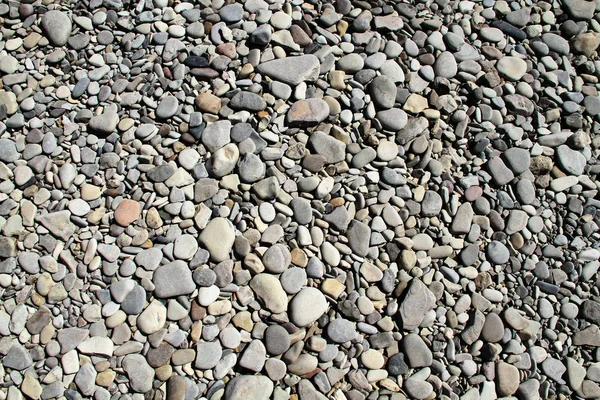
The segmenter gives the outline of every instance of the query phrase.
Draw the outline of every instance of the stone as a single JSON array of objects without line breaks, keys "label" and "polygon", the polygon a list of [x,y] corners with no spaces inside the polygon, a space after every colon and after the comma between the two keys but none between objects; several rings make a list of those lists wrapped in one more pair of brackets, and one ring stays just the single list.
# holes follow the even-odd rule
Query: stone
[{"label": "stone", "polygon": [[323,294],[317,288],[307,287],[298,292],[292,299],[289,304],[289,315],[290,321],[299,327],[304,327],[310,325],[322,316],[328,310],[328,303]]},{"label": "stone", "polygon": [[514,366],[502,361],[501,361],[496,364],[496,373],[497,391],[500,396],[510,396],[516,392],[519,387],[520,382],[520,378],[518,369]]},{"label": "stone", "polygon": [[571,175],[577,176],[582,175],[587,162],[586,159],[581,152],[574,150],[570,148],[566,145],[560,145],[556,150],[556,154],[560,167],[566,172]]},{"label": "stone", "polygon": [[486,254],[489,261],[496,265],[501,265],[507,263],[509,260],[510,255],[509,251],[505,245],[500,242],[496,241],[492,241],[487,245],[486,250]]},{"label": "stone", "polygon": [[198,342],[196,347],[196,351],[197,357],[195,363],[195,368],[202,370],[206,370],[214,368],[220,360],[222,355],[222,350],[221,345],[217,342]]},{"label": "stone", "polygon": [[259,372],[263,369],[266,359],[266,349],[263,343],[259,340],[252,340],[246,347],[239,360],[239,365],[244,368],[252,371]]},{"label": "stone", "polygon": [[312,99],[299,100],[294,103],[288,112],[287,116],[287,120],[290,126],[299,127],[309,127],[314,126],[323,121],[327,118],[330,112],[329,105],[324,100],[316,98],[310,98]]},{"label": "stone", "polygon": [[190,294],[196,289],[196,287],[192,278],[192,272],[184,261],[177,260],[155,269],[152,281],[155,287],[154,292],[155,296],[159,298],[167,298]]},{"label": "stone", "polygon": [[377,112],[376,117],[379,121],[384,129],[396,132],[402,130],[407,125],[408,121],[408,117],[405,111],[395,108],[390,109]]},{"label": "stone", "polygon": [[214,177],[221,178],[233,171],[239,159],[239,149],[235,144],[229,143],[215,151],[207,161],[206,167]]},{"label": "stone", "polygon": [[286,352],[290,347],[291,343],[290,336],[286,329],[279,325],[270,325],[265,331],[265,335],[264,335],[266,351],[271,355],[280,355]]},{"label": "stone", "polygon": [[166,96],[160,101],[156,110],[156,117],[160,119],[166,119],[170,118],[175,115],[179,107],[179,102],[175,96]]},{"label": "stone", "polygon": [[336,318],[327,325],[327,335],[333,342],[338,343],[345,343],[354,339],[357,335],[356,327],[354,325],[351,321],[341,318]]},{"label": "stone", "polygon": [[407,289],[405,291],[404,299],[400,302],[399,313],[402,323],[403,329],[409,331],[417,328],[421,323],[425,317],[425,316],[435,305],[436,300],[434,295],[421,280],[414,278]]},{"label": "stone", "polygon": [[218,121],[207,125],[202,134],[202,143],[209,151],[213,153],[220,149],[231,141],[230,136],[231,128],[232,126],[230,121]]},{"label": "stone", "polygon": [[346,145],[341,141],[320,131],[316,131],[309,137],[309,145],[319,154],[324,156],[327,163],[337,163],[345,159],[345,155]]},{"label": "stone", "polygon": [[402,340],[402,344],[408,365],[412,368],[428,367],[433,363],[433,356],[431,351],[420,336],[416,334],[407,334]]},{"label": "stone", "polygon": [[316,81],[319,75],[320,64],[318,58],[313,55],[305,55],[294,57],[288,57],[274,60],[259,64],[257,68],[258,72],[272,79],[294,86],[306,81]]},{"label": "stone", "polygon": [[33,361],[30,352],[23,347],[22,345],[18,344],[14,344],[10,349],[3,359],[2,363],[5,368],[9,368],[17,371],[21,371],[33,365]]},{"label": "stone", "polygon": [[415,378],[410,378],[405,381],[404,386],[406,391],[412,398],[420,400],[428,398],[433,392],[433,386],[429,382]]},{"label": "stone", "polygon": [[115,210],[114,215],[115,222],[120,225],[126,227],[130,225],[138,219],[140,215],[141,211],[140,205],[136,200],[125,199],[121,201]]},{"label": "stone", "polygon": [[287,295],[283,289],[279,280],[274,276],[266,273],[262,273],[255,276],[250,282],[250,286],[255,293],[257,297],[261,299],[267,309],[276,314],[282,313],[287,311],[288,307]]},{"label": "stone", "polygon": [[514,81],[518,81],[524,76],[527,71],[527,63],[522,59],[517,57],[509,56],[505,56],[496,62],[496,68],[499,74],[509,80]]},{"label": "stone", "polygon": [[68,210],[65,210],[43,215],[36,217],[37,221],[39,222],[55,236],[66,241],[76,232],[77,228],[70,220],[71,214]]},{"label": "stone", "polygon": [[274,274],[278,274],[284,272],[289,266],[291,262],[291,255],[289,249],[284,245],[280,244],[276,244],[267,249],[262,258],[263,266],[264,264],[266,271]]},{"label": "stone", "polygon": [[0,161],[8,163],[14,162],[20,158],[20,155],[17,151],[15,143],[11,140],[7,139],[0,139]]},{"label": "stone", "polygon": [[140,393],[146,393],[152,389],[155,372],[153,368],[148,364],[144,356],[140,354],[128,354],[122,361],[122,365],[125,372],[126,372],[129,379],[130,386],[133,391]]},{"label": "stone", "polygon": [[251,111],[256,112],[264,110],[267,106],[266,101],[260,96],[254,93],[248,92],[238,92],[231,100],[228,105],[230,107],[237,110],[238,109]]},{"label": "stone", "polygon": [[140,331],[146,335],[149,335],[156,332],[161,329],[164,325],[166,321],[166,317],[167,311],[165,306],[161,302],[157,300],[153,300],[146,308],[138,317],[136,321],[137,326],[140,330]]},{"label": "stone", "polygon": [[392,108],[394,105],[396,97],[396,86],[392,80],[388,76],[381,75],[372,80],[369,86],[371,95],[374,101],[380,108],[387,109]]},{"label": "stone", "polygon": [[486,315],[485,322],[483,326],[481,334],[481,338],[485,341],[492,343],[497,343],[503,338],[504,334],[504,325],[502,320],[496,313],[490,313]]},{"label": "stone", "polygon": [[245,375],[238,375],[229,381],[226,386],[224,396],[224,400],[269,400],[273,391],[273,382],[265,376]]},{"label": "stone", "polygon": [[578,20],[590,20],[594,17],[596,9],[595,2],[584,0],[566,0],[563,4],[567,12],[573,19]]},{"label": "stone", "polygon": [[198,238],[199,243],[209,251],[211,260],[217,262],[221,262],[228,259],[232,249],[235,239],[235,234],[229,222],[224,218],[219,217],[211,220],[202,231]]},{"label": "stone", "polygon": [[55,46],[65,46],[71,35],[72,25],[71,19],[63,12],[56,10],[52,10],[44,13],[41,20],[41,26],[51,44]]},{"label": "stone", "polygon": [[114,110],[110,109],[103,113],[95,116],[91,118],[89,122],[89,126],[91,130],[105,136],[112,134],[116,129],[119,122],[119,118],[117,113]]}]

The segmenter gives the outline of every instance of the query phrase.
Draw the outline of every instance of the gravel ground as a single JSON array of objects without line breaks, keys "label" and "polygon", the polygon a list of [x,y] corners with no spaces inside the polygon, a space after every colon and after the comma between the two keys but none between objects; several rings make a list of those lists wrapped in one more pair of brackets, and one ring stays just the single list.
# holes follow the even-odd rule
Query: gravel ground
[{"label": "gravel ground", "polygon": [[244,1],[114,0],[0,0],[0,400],[43,399],[219,400],[600,399],[600,239],[599,227],[600,81],[600,2],[583,0],[542,1],[372,0],[248,0]]}]

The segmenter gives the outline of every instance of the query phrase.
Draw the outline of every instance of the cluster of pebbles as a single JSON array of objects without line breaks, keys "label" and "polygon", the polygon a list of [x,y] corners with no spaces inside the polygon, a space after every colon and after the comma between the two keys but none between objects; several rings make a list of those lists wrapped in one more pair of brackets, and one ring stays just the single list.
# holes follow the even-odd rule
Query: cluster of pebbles
[{"label": "cluster of pebbles", "polygon": [[227,3],[223,0],[2,0],[0,8],[0,400],[40,399],[231,400],[574,399],[600,399],[600,252],[599,211],[600,89],[600,2],[582,0],[417,0],[413,2],[380,0],[250,0]]}]

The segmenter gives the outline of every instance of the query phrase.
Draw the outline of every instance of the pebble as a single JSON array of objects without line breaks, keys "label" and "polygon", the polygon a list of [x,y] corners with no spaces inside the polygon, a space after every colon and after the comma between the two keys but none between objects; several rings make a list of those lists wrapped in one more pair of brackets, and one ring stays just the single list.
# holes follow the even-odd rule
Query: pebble
[{"label": "pebble", "polygon": [[2,398],[17,399],[144,397],[232,399],[503,398],[600,398],[597,348],[600,310],[596,285],[600,255],[597,249],[597,138],[600,114],[595,55],[600,44],[594,1],[566,0],[560,4],[483,2],[369,3],[340,0],[330,4],[290,2],[189,2],[94,0],[82,12],[74,2],[5,2],[0,5],[2,24],[0,64],[0,339]]}]

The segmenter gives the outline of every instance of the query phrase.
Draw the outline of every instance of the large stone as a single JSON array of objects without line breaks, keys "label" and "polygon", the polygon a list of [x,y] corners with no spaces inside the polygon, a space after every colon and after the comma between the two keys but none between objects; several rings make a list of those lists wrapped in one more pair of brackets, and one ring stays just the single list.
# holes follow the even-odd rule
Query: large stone
[{"label": "large stone", "polygon": [[39,222],[52,234],[57,237],[66,241],[75,233],[76,227],[70,220],[71,213],[66,210],[56,212],[42,215],[37,217],[38,222]]},{"label": "large stone", "polygon": [[401,318],[403,329],[409,331],[418,328],[425,316],[435,305],[435,296],[420,279],[414,278],[409,288],[406,289],[406,294],[399,307],[399,313]]},{"label": "large stone", "polygon": [[213,368],[217,365],[221,358],[222,354],[222,349],[221,345],[217,342],[198,342],[197,347],[196,345],[197,357],[195,363],[195,367],[198,369],[205,370]]},{"label": "large stone", "polygon": [[303,289],[293,297],[289,304],[289,315],[290,321],[299,327],[304,327],[310,325],[323,315],[328,310],[328,303],[325,297],[320,290],[310,287]]},{"label": "large stone", "polygon": [[31,366],[33,362],[31,355],[23,346],[19,344],[14,344],[10,349],[3,359],[2,363],[4,367],[19,371],[23,370]]},{"label": "large stone", "polygon": [[572,149],[566,145],[560,145],[556,150],[556,154],[559,164],[563,170],[569,174],[577,176],[582,175],[584,171],[585,166],[587,162],[585,156],[580,152]]},{"label": "large stone", "polygon": [[152,281],[155,287],[154,292],[155,296],[159,298],[166,298],[175,297],[192,293],[196,287],[192,277],[191,271],[185,261],[177,260],[158,268],[154,273]]},{"label": "large stone", "polygon": [[527,63],[522,59],[517,57],[509,56],[503,56],[496,64],[496,68],[499,74],[504,77],[512,81],[517,81],[521,79],[525,74],[527,70]]},{"label": "large stone", "polygon": [[319,154],[324,156],[327,163],[337,163],[343,161],[345,157],[346,144],[341,141],[320,131],[316,131],[309,137],[309,145]]},{"label": "large stone", "polygon": [[217,262],[228,260],[235,240],[235,234],[233,228],[226,218],[218,217],[211,220],[206,226],[198,238],[199,242],[209,251],[211,260]]},{"label": "large stone", "polygon": [[225,389],[224,400],[269,400],[273,391],[273,383],[267,376],[239,375],[229,381]]},{"label": "large stone", "polygon": [[136,321],[138,327],[143,334],[149,335],[157,331],[163,327],[166,321],[166,316],[167,310],[165,306],[158,300],[154,300],[138,317]]},{"label": "large stone", "polygon": [[43,14],[41,21],[41,26],[51,44],[55,46],[62,46],[66,45],[70,37],[72,28],[72,22],[68,15],[58,10],[51,10]]},{"label": "large stone", "polygon": [[226,175],[227,175],[233,171],[239,158],[239,150],[236,144],[230,143],[215,151],[208,160],[206,164],[206,168],[215,178],[221,178]]},{"label": "large stone", "polygon": [[129,354],[122,360],[122,365],[129,378],[129,385],[132,390],[136,392],[143,393],[149,392],[152,388],[155,374],[154,370],[147,362],[144,356],[140,354]]},{"label": "large stone", "polygon": [[330,111],[328,104],[324,100],[317,98],[310,98],[312,99],[299,100],[295,102],[289,110],[287,116],[287,120],[290,126],[307,127],[315,126],[326,119]]},{"label": "large stone", "polygon": [[251,280],[250,285],[251,288],[262,301],[267,309],[276,314],[282,313],[287,311],[288,307],[287,294],[283,289],[279,280],[273,275],[262,273],[257,275]]},{"label": "large stone", "polygon": [[367,224],[354,220],[350,224],[346,234],[348,240],[348,244],[354,253],[362,257],[364,257],[368,254],[369,250],[370,242],[371,230]]},{"label": "large stone", "polygon": [[384,109],[388,109],[394,106],[395,101],[396,97],[396,86],[392,80],[386,76],[382,75],[377,77],[371,82],[369,86],[372,97],[376,105]]},{"label": "large stone", "polygon": [[288,57],[274,60],[261,64],[257,68],[258,72],[271,78],[294,86],[305,81],[316,81],[319,75],[320,65],[318,58],[313,55],[305,55],[296,57]]},{"label": "large stone", "polygon": [[516,392],[519,387],[520,381],[520,377],[518,369],[514,366],[502,361],[496,364],[496,371],[497,391],[500,396],[510,396]]}]

